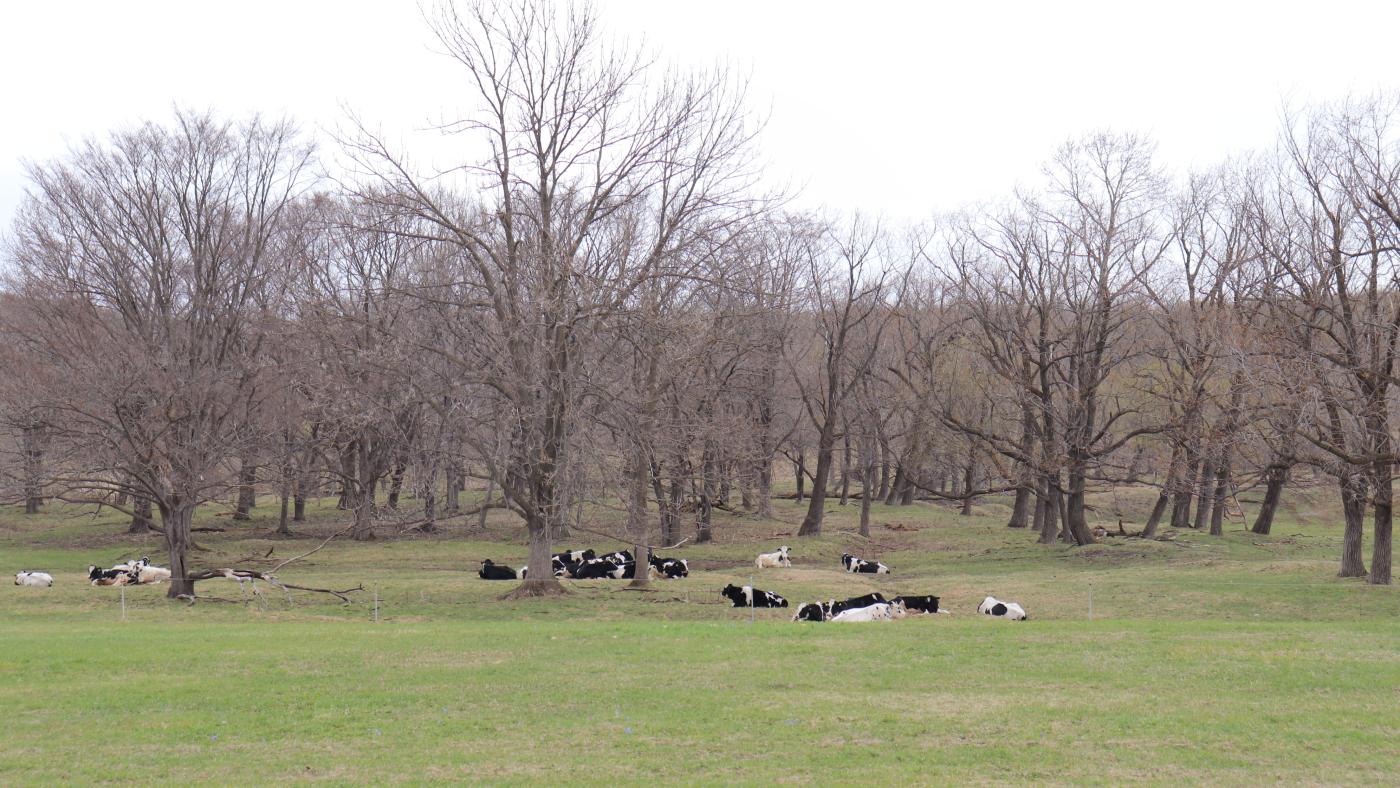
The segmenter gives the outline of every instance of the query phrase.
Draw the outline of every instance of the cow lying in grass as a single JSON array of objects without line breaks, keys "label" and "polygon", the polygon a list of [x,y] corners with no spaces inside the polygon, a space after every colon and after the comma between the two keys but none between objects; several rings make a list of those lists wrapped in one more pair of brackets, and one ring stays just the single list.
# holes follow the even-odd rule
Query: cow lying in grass
[{"label": "cow lying in grass", "polygon": [[848,609],[859,608],[886,602],[885,598],[878,592],[873,592],[862,596],[841,601],[832,600],[825,602],[805,603],[799,606],[792,620],[797,621],[801,620],[818,622],[831,620],[836,615]]},{"label": "cow lying in grass", "polygon": [[773,553],[761,554],[757,557],[755,563],[757,568],[784,567],[791,567],[791,562],[788,555],[789,546],[782,546],[779,550]]},{"label": "cow lying in grass", "polygon": [[891,573],[889,567],[878,562],[872,562],[857,558],[848,554],[844,554],[841,559],[843,567],[849,572],[856,573],[887,574]]},{"label": "cow lying in grass", "polygon": [[1012,620],[1026,620],[1026,614],[1019,604],[1012,602],[1003,602],[989,595],[978,607],[978,613],[996,617],[1000,617]]},{"label": "cow lying in grass", "polygon": [[832,617],[831,622],[836,623],[866,623],[880,621],[903,620],[906,616],[907,612],[902,602],[882,603],[862,607],[846,609]]},{"label": "cow lying in grass", "polygon": [[93,586],[106,586],[135,584],[136,580],[135,575],[125,568],[116,568],[104,570],[94,565],[89,566],[89,580]]},{"label": "cow lying in grass", "polygon": [[19,586],[42,587],[51,587],[54,581],[50,574],[42,572],[20,572],[16,574],[14,584]]},{"label": "cow lying in grass", "polygon": [[894,601],[903,602],[908,612],[934,614],[951,612],[939,609],[939,596],[897,596]]},{"label": "cow lying in grass", "polygon": [[481,563],[481,567],[479,571],[479,578],[486,580],[512,580],[517,579],[517,571],[508,566],[495,564],[491,559],[484,559]]},{"label": "cow lying in grass", "polygon": [[169,569],[151,565],[148,558],[144,556],[136,561],[129,562],[127,571],[134,573],[136,584],[155,584],[163,582],[168,582],[171,578],[171,573]]},{"label": "cow lying in grass", "polygon": [[750,586],[737,587],[729,583],[719,594],[731,600],[733,607],[740,608],[752,607],[761,608],[769,608],[788,607],[788,601],[775,593],[755,589]]},{"label": "cow lying in grass", "polygon": [[650,577],[654,579],[660,578],[665,579],[674,579],[688,577],[688,562],[684,559],[660,558],[653,555],[649,557],[649,564],[652,569]]}]

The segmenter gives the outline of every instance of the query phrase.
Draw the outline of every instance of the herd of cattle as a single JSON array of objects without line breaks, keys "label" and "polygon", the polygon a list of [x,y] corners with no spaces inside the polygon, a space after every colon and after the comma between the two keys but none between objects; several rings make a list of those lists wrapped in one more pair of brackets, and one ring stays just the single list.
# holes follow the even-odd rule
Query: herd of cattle
[{"label": "herd of cattle", "polygon": [[[805,603],[797,607],[792,621],[869,622],[899,620],[911,613],[935,614],[950,612],[939,608],[939,598],[935,596],[898,596],[889,601],[877,591],[863,596],[842,600]],[[635,577],[637,563],[630,552],[622,550],[599,556],[591,549],[579,551],[565,551],[552,556],[552,574],[560,579],[626,579]],[[150,584],[168,581],[171,575],[168,569],[151,565],[147,556],[105,569],[90,565],[88,578],[93,586]],[[738,608],[787,608],[788,600],[773,592],[729,584],[718,593]],[[688,577],[689,569],[685,559],[659,558],[649,552],[647,557],[648,577],[656,580]],[[987,596],[978,607],[978,614],[1015,620],[1026,620],[1026,614],[1021,605]],[[527,578],[528,566],[519,570],[484,559],[478,577],[487,580],[513,580]],[[890,574],[889,566],[845,554],[840,562],[847,573]],[[782,546],[778,551],[759,555],[755,562],[757,568],[792,567],[788,546]],[[20,572],[15,577],[15,586],[51,587],[54,583],[52,576],[43,572]]]},{"label": "herd of cattle", "polygon": [[[578,551],[565,551],[552,556],[552,572],[554,577],[562,579],[630,579],[636,576],[636,561],[629,551],[621,550],[598,557],[593,549]],[[685,559],[663,559],[649,554],[647,562],[649,579],[673,579],[687,577],[689,573],[688,564]],[[497,564],[488,559],[482,561],[479,578],[489,580],[506,580],[525,579],[528,575],[528,565],[517,571],[508,566]]]},{"label": "herd of cattle", "polygon": [[[92,585],[97,586],[145,585],[170,581],[171,574],[169,569],[151,565],[148,558],[143,556],[141,559],[133,560],[118,564],[110,569],[102,569],[94,565],[89,565],[88,578]],[[14,584],[22,586],[43,587],[51,587],[54,583],[54,579],[49,573],[24,571],[16,574]]]},{"label": "herd of cattle", "polygon": [[[935,596],[898,596],[890,602],[879,592],[840,601],[804,603],[797,608],[792,621],[869,622],[899,620],[911,613],[935,614],[951,612],[939,608],[939,598]],[[552,556],[553,576],[562,579],[623,579],[635,577],[636,563],[629,551],[621,550],[598,557],[592,549],[580,551],[565,551]],[[789,606],[787,599],[773,592],[729,584],[718,592],[737,608],[784,608]],[[660,559],[649,553],[647,559],[650,580],[687,577],[689,572],[685,559]],[[1019,604],[987,596],[978,608],[978,614],[1015,620],[1026,620],[1026,614]],[[481,563],[479,578],[487,580],[513,580],[527,578],[528,566],[517,570],[485,558]],[[840,558],[846,572],[866,574],[890,574],[890,567],[875,561],[869,561],[846,554]],[[777,552],[759,554],[754,562],[757,568],[791,567],[790,548],[784,544]]]}]

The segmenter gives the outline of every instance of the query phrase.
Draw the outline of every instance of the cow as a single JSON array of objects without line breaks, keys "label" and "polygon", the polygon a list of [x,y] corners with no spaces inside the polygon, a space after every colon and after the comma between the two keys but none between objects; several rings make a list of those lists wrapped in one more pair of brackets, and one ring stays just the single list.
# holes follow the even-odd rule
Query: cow
[{"label": "cow", "polygon": [[518,575],[517,571],[507,566],[494,564],[490,558],[482,560],[479,572],[480,579],[487,580],[511,580],[518,579]]},{"label": "cow", "polygon": [[573,568],[583,561],[595,558],[595,552],[591,549],[579,551],[565,551],[552,556],[552,567],[556,577],[565,578],[573,577]]},{"label": "cow", "polygon": [[872,562],[857,558],[848,554],[843,554],[841,561],[843,566],[848,572],[857,573],[886,574],[890,574],[890,568],[887,566],[878,562]]},{"label": "cow", "polygon": [[825,622],[830,616],[830,605],[835,601],[825,603],[821,602],[804,603],[798,606],[791,621],[802,621]]},{"label": "cow", "polygon": [[834,616],[848,609],[853,609],[867,607],[871,605],[886,603],[888,601],[878,592],[873,592],[862,596],[838,602],[833,600],[829,606],[828,612],[830,616]]},{"label": "cow", "polygon": [[941,612],[945,613],[950,612],[939,608],[939,597],[933,596],[897,596],[894,601],[903,602],[907,610],[912,613],[923,613],[932,614]]},{"label": "cow", "polygon": [[654,570],[654,574],[665,579],[683,578],[688,576],[688,562],[684,559],[659,558],[650,554],[649,563]]},{"label": "cow", "polygon": [[24,571],[16,574],[14,584],[20,586],[43,587],[51,587],[54,581],[50,574],[42,572],[30,572]]},{"label": "cow", "polygon": [[900,620],[906,617],[907,612],[901,602],[881,603],[864,607],[847,609],[833,616],[831,620],[834,623],[866,623],[880,621]]},{"label": "cow", "polygon": [[878,591],[866,595],[841,601],[831,600],[825,602],[805,603],[799,606],[792,620],[797,621],[829,621],[834,616],[845,610],[865,607],[876,604],[885,603],[886,599]]},{"label": "cow", "polygon": [[782,567],[791,567],[791,562],[788,555],[789,547],[784,544],[777,552],[765,554],[760,554],[756,559],[755,564],[757,568]]},{"label": "cow", "polygon": [[134,582],[135,578],[130,572],[124,569],[113,569],[103,570],[94,565],[89,566],[89,579],[92,585],[97,586],[125,585]]},{"label": "cow", "polygon": [[594,558],[578,563],[572,571],[573,578],[581,580],[588,579],[600,579],[616,577],[621,568],[616,564],[605,558]]},{"label": "cow", "polygon": [[738,608],[750,607],[765,608],[787,607],[788,603],[786,599],[774,593],[755,589],[750,586],[737,587],[729,583],[719,594],[731,600],[733,607]]},{"label": "cow", "polygon": [[1027,619],[1026,614],[1019,604],[1012,602],[1003,602],[989,595],[979,606],[977,612],[981,614],[1013,620],[1023,621]]}]

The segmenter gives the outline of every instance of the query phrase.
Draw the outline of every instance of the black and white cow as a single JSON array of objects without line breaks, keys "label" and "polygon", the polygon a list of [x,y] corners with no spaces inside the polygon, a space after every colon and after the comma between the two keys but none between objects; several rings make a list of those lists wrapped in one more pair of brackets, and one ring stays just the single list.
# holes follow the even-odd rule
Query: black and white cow
[{"label": "black and white cow", "polygon": [[575,564],[572,571],[572,578],[580,580],[614,578],[619,570],[619,566],[604,558],[593,558]]},{"label": "black and white cow", "polygon": [[750,586],[737,587],[729,583],[719,594],[731,600],[733,607],[740,608],[752,607],[761,608],[769,608],[788,607],[788,601],[775,593],[755,589]]},{"label": "black and white cow", "polygon": [[813,602],[809,603],[804,603],[798,606],[792,620],[795,621],[802,621],[825,622],[830,617],[830,608],[831,602]]},{"label": "black and white cow", "polygon": [[657,576],[667,579],[683,578],[688,576],[688,562],[684,559],[662,558],[651,555],[649,559],[649,564],[654,569]]},{"label": "black and white cow", "polygon": [[880,603],[868,606],[848,609],[834,615],[831,620],[834,623],[865,623],[883,621],[902,620],[908,614],[901,602],[891,603]]},{"label": "black and white cow", "polygon": [[16,573],[14,584],[20,586],[43,587],[51,587],[54,581],[50,574],[42,572],[25,572]]},{"label": "black and white cow", "polygon": [[1012,602],[1004,602],[988,595],[978,607],[978,613],[996,617],[1001,617],[1010,620],[1027,620],[1026,614],[1019,604]]},{"label": "black and white cow", "polygon": [[567,578],[573,577],[573,568],[579,563],[597,557],[593,549],[587,549],[580,551],[565,551],[552,556],[552,567],[556,577]]},{"label": "black and white cow", "polygon": [[516,570],[504,565],[497,565],[490,559],[486,559],[481,562],[481,567],[479,571],[479,578],[486,580],[511,580],[518,579],[518,574]]},{"label": "black and white cow", "polygon": [[789,547],[784,544],[778,551],[771,553],[758,555],[755,561],[756,568],[785,567],[791,567],[792,565],[789,555]]},{"label": "black and white cow", "polygon": [[890,574],[890,568],[878,562],[872,562],[857,558],[848,554],[844,554],[841,559],[843,567],[849,572],[855,573]]},{"label": "black and white cow", "polygon": [[836,615],[846,610],[867,607],[871,605],[885,603],[886,599],[878,591],[872,593],[842,601],[830,600],[826,602],[805,603],[799,606],[792,620],[797,621],[829,621]]},{"label": "black and white cow", "polygon": [[871,605],[886,603],[886,598],[878,592],[872,592],[865,595],[841,601],[831,601],[829,608],[829,615],[833,617],[846,610],[867,607]]},{"label": "black and white cow", "polygon": [[915,613],[924,613],[931,614],[949,611],[940,611],[939,604],[939,597],[935,596],[897,596],[894,600],[903,602],[908,612]]},{"label": "black and white cow", "polygon": [[89,580],[93,586],[104,586],[134,584],[136,578],[128,569],[113,569],[103,570],[94,565],[89,566]]}]

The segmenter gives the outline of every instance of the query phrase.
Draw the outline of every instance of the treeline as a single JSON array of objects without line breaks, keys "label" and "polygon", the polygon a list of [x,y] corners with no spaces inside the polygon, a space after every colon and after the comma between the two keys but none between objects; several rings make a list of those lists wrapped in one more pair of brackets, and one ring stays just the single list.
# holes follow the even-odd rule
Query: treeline
[{"label": "treeline", "polygon": [[[11,500],[35,511],[45,497],[117,507],[133,515],[133,529],[161,529],[171,554],[172,595],[186,593],[191,517],[198,504],[238,492],[237,516],[246,516],[257,486],[280,495],[284,532],[309,497],[330,487],[353,517],[352,538],[371,539],[377,522],[432,531],[447,516],[483,518],[489,508],[510,510],[529,527],[531,566],[548,566],[552,545],[590,512],[611,510],[636,546],[710,539],[713,509],[742,508],[768,517],[774,476],[792,474],[808,510],[799,534],[819,534],[828,497],[859,503],[866,532],[871,501],[957,500],[969,511],[977,496],[1015,491],[1010,524],[1045,542],[1093,543],[1084,500],[1093,485],[1148,482],[1162,489],[1144,535],[1165,523],[1220,530],[1238,492],[1258,487],[1264,502],[1253,530],[1267,534],[1282,488],[1299,465],[1335,479],[1346,516],[1342,574],[1390,583],[1393,462],[1391,393],[1397,347],[1400,153],[1392,126],[1400,101],[1388,94],[1290,112],[1277,148],[1173,179],[1153,160],[1154,144],[1134,134],[1097,133],[1067,143],[1046,163],[1039,187],[914,226],[787,211],[781,195],[763,192],[743,84],[724,71],[661,74],[634,50],[608,46],[588,8],[558,18],[542,3],[508,8],[438,6],[429,19],[438,43],[459,65],[476,109],[442,127],[465,151],[456,167],[429,170],[361,124],[334,141],[338,180],[320,174],[326,158],[291,122],[190,112],[79,144],[61,159],[26,164],[31,185],[5,246],[3,417],[10,433],[4,474]],[[1361,543],[1368,510],[1375,528],[1369,575]],[[519,593],[553,593],[552,579],[531,578]],[[486,484],[485,498],[459,499],[468,479]]]}]

